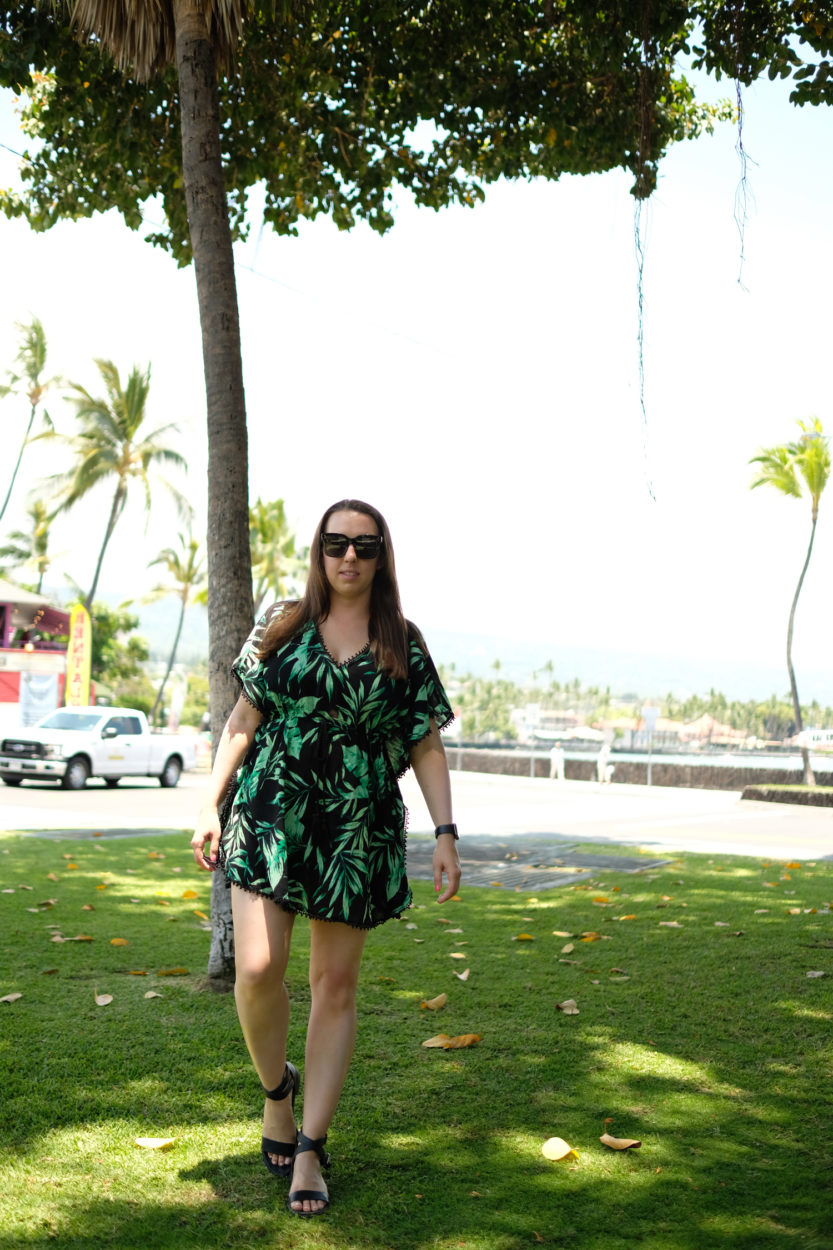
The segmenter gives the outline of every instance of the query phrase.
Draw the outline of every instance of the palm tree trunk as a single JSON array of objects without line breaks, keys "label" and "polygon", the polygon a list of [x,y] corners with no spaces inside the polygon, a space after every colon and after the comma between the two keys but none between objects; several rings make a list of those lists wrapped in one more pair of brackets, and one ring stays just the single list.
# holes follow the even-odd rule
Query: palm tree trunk
[{"label": "palm tree trunk", "polygon": [[23,454],[28,443],[35,418],[37,409],[34,403],[31,408],[29,421],[27,427],[26,433],[22,441],[10,482],[0,513],[0,520],[1,522],[8,505],[15,483],[22,459]]},{"label": "palm tree trunk", "polygon": [[[202,335],[207,406],[208,454],[208,581],[210,707],[212,736],[215,745],[237,697],[230,666],[253,621],[249,543],[247,433],[234,265],[220,149],[218,97],[214,54],[208,36],[201,0],[173,0],[181,116],[183,170],[190,237],[193,252]],[[233,976],[234,963],[229,894],[221,874],[215,872],[211,895],[212,937],[207,976],[227,980]]]},{"label": "palm tree trunk", "polygon": [[104,556],[108,545],[114,531],[117,520],[123,509],[126,495],[126,486],[120,478],[113,499],[104,538],[100,550],[91,588],[86,597],[85,604],[87,611],[91,613],[94,598],[98,584]]},{"label": "palm tree trunk", "polygon": [[[800,594],[812,552],[817,520],[814,514],[812,522],[811,536],[805,560],[792,603],[789,619],[787,641],[787,662],[797,735],[803,731],[803,723],[794,669],[792,661],[792,646],[795,614]],[[803,784],[812,786],[816,784],[810,761],[809,750],[805,745],[800,748],[803,765]]]},{"label": "palm tree trunk", "polygon": [[182,597],[178,624],[166,671],[158,690],[150,715],[149,720],[153,725],[158,708],[162,701],[162,697],[165,686],[170,676],[175,660],[176,654],[182,631],[186,606],[187,592]]}]

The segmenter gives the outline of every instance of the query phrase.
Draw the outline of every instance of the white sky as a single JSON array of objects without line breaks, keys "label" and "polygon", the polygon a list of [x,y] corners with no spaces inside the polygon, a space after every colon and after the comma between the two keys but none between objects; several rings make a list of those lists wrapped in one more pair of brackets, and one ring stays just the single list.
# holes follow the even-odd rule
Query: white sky
[{"label": "white sky", "polygon": [[[304,542],[325,506],[346,494],[366,498],[382,509],[392,528],[406,613],[421,625],[550,642],[557,662],[559,644],[733,661],[781,661],[789,606],[809,536],[810,504],[748,489],[757,448],[793,437],[795,419],[817,414],[833,430],[830,400],[833,172],[831,111],[789,106],[784,84],[764,82],[746,94],[745,138],[751,194],[743,288],[738,284],[739,238],[732,211],[740,172],[732,126],[670,152],[649,209],[645,279],[645,359],[649,457],[657,502],[647,492],[638,396],[633,205],[624,173],[490,188],[484,207],[435,213],[401,202],[393,232],[381,239],[363,226],[342,235],[325,219],[305,226],[299,239],[279,238],[257,224],[237,254],[250,446],[251,498],[282,496]],[[109,215],[35,235],[21,221],[1,221],[4,299],[0,325],[0,369],[13,362],[16,321],[40,315],[50,343],[50,370],[97,388],[93,357],[112,358],[122,370],[152,361],[151,421],[181,421],[190,469],[188,495],[204,516],[205,434],[200,338],[193,276]],[[797,621],[795,654],[798,670],[826,667],[833,610],[833,498],[823,501],[816,546]],[[157,576],[144,566],[175,535],[176,522],[161,506],[147,535],[138,509],[120,524],[104,565],[102,587],[136,593]],[[86,583],[91,576],[106,502],[82,504],[52,545],[69,554],[55,565]],[[24,406],[7,400],[0,407],[8,457],[24,428]],[[35,448],[28,451],[12,521],[20,524],[26,489],[47,466]],[[0,93],[0,142],[22,148],[10,93]],[[0,148],[0,185],[13,184],[17,162]],[[69,430],[69,406],[53,399],[53,416]],[[713,97],[732,93],[727,83],[707,87]]]}]

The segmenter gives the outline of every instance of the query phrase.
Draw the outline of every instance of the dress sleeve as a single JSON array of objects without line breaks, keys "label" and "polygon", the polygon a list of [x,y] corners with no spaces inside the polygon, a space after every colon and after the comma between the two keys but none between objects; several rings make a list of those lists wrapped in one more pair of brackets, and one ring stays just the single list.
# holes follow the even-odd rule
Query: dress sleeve
[{"label": "dress sleeve", "polygon": [[454,720],[454,714],[432,659],[426,648],[416,638],[412,638],[409,647],[409,680],[407,736],[406,740],[407,746],[413,746],[427,736],[430,731],[430,721],[434,719],[439,729],[444,729]]},{"label": "dress sleeve", "polygon": [[273,604],[258,621],[244,643],[238,656],[231,666],[231,671],[240,685],[240,692],[247,701],[259,711],[264,711],[266,699],[266,690],[264,682],[264,666],[256,653],[266,627],[277,613],[283,609],[284,604]]}]

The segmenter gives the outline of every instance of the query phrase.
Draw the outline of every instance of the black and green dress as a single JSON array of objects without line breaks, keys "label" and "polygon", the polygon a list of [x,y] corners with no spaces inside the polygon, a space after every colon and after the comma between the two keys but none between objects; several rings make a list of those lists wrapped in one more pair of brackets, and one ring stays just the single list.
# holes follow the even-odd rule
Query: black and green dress
[{"label": "black and green dress", "polygon": [[399,914],[412,903],[405,867],[406,812],[397,781],[408,768],[410,749],[430,732],[430,720],[443,729],[454,717],[431,657],[414,636],[409,643],[409,678],[392,679],[379,670],[369,646],[344,663],[337,663],[328,653],[315,624],[310,622],[291,640],[262,662],[254,652],[277,605],[259,621],[232,667],[244,695],[263,715],[241,768],[236,796],[221,840],[219,860],[229,882],[269,898],[288,911],[366,929]]}]

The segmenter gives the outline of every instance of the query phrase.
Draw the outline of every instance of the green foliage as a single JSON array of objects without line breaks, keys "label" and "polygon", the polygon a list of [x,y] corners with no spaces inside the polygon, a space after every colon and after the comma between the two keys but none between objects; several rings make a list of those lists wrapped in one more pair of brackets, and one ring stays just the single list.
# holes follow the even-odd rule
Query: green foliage
[{"label": "green foliage", "polygon": [[148,658],[148,649],[146,641],[134,633],[139,623],[139,617],[128,611],[128,603],[114,609],[100,601],[95,601],[91,608],[92,644],[91,677],[112,689],[120,688],[124,683],[136,680],[143,674],[142,665]]},{"label": "green foliage", "polygon": [[289,527],[282,498],[266,503],[259,498],[249,511],[250,547],[252,570],[254,614],[257,619],[268,594],[273,601],[299,597],[308,565],[308,548],[296,548],[296,536]]},{"label": "green foliage", "polygon": [[[342,230],[362,219],[382,233],[392,225],[395,187],[406,189],[418,204],[437,209],[451,203],[474,205],[497,178],[557,177],[624,167],[634,173],[634,194],[646,197],[655,186],[657,163],[670,143],[699,134],[731,115],[730,107],[698,106],[689,83],[673,69],[699,6],[673,2],[652,6],[648,31],[640,8],[619,0],[609,5],[498,0],[478,7],[451,0],[425,5],[422,0],[326,0],[316,5],[259,6],[246,23],[233,70],[220,76],[221,140],[232,230],[244,235],[247,191],[259,183],[265,192],[265,219],[280,233],[295,234],[300,220],[328,214]],[[142,227],[142,205],[159,194],[167,226],[150,237],[187,264],[190,248],[182,184],[176,72],[170,68],[144,84],[126,79],[97,45],[80,46],[62,22],[31,0],[13,5],[0,4],[0,80],[24,90],[23,125],[34,142],[22,169],[26,191],[0,196],[0,207],[11,216],[25,215],[35,229],[116,206],[133,229]]]},{"label": "green foliage", "polygon": [[204,715],[209,709],[209,682],[207,670],[197,672],[189,672],[188,677],[188,684],[186,697],[180,717],[180,724],[201,728]]},{"label": "green foliage", "polygon": [[28,531],[18,530],[10,531],[6,538],[6,542],[0,547],[0,560],[8,560],[13,570],[29,568],[35,571],[37,575],[36,584],[30,588],[36,593],[40,593],[43,580],[52,559],[48,550],[50,527],[55,514],[50,514],[43,500],[36,499],[26,511],[32,525]]}]

